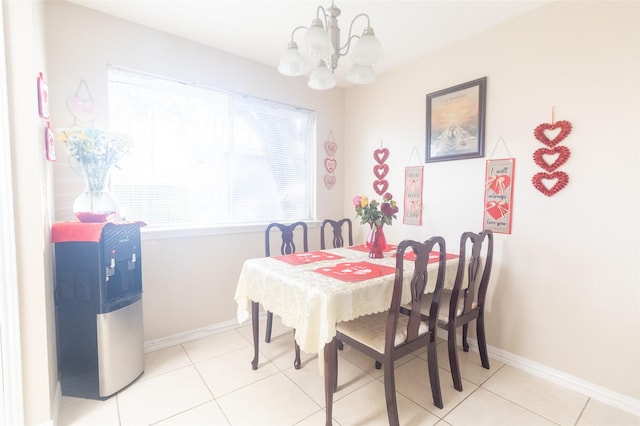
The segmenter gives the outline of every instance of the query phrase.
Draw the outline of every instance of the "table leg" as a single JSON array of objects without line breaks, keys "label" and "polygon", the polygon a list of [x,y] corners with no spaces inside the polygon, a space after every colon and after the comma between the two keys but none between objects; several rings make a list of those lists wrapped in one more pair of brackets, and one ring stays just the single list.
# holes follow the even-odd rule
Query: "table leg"
[{"label": "table leg", "polygon": [[337,355],[336,340],[334,337],[331,342],[324,345],[324,376],[325,396],[326,426],[332,426],[332,416],[333,394],[335,392],[337,385]]},{"label": "table leg", "polygon": [[251,363],[253,370],[256,370],[258,366],[259,354],[259,302],[252,302],[252,325],[253,331],[254,353],[254,357]]}]

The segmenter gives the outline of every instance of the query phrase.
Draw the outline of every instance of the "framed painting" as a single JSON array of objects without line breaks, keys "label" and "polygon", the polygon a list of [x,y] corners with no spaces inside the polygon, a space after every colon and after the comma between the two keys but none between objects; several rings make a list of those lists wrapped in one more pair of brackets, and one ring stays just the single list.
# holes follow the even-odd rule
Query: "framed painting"
[{"label": "framed painting", "polygon": [[486,85],[487,77],[479,79],[427,94],[426,101],[426,162],[433,162],[484,157],[484,150],[485,117],[486,99]]}]

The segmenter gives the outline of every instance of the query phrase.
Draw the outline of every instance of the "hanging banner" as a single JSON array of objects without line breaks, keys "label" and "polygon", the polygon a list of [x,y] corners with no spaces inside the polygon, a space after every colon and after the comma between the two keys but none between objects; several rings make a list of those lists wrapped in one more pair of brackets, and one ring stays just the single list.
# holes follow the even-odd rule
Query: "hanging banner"
[{"label": "hanging banner", "polygon": [[423,166],[405,167],[405,189],[404,198],[403,221],[404,224],[413,225],[421,225],[422,217],[422,204],[423,182]]},{"label": "hanging banner", "polygon": [[486,167],[483,230],[490,230],[497,233],[511,234],[513,203],[513,185],[515,166],[515,158],[506,158],[508,159],[487,160]]}]

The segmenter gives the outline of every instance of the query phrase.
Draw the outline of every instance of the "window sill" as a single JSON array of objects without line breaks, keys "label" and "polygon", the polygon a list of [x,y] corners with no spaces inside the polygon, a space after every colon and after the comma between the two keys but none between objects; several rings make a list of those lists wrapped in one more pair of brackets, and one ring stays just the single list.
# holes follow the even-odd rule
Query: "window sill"
[{"label": "window sill", "polygon": [[[222,235],[249,233],[263,233],[268,223],[261,224],[251,224],[233,225],[211,226],[177,227],[141,227],[141,240],[152,240],[195,237]],[[304,221],[310,229],[319,228],[322,222],[316,220]]]}]

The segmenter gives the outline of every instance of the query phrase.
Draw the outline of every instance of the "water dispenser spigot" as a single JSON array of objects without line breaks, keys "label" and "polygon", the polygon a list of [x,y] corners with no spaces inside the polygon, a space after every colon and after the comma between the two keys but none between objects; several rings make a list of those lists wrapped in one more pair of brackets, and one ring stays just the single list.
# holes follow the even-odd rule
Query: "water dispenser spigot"
[{"label": "water dispenser spigot", "polygon": [[115,255],[116,251],[112,249],[111,255],[112,255],[109,266],[106,269],[106,281],[109,281],[109,277],[113,276],[115,274],[115,270],[116,264]]}]

